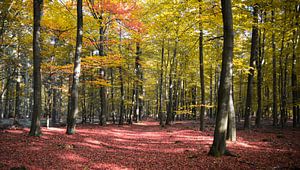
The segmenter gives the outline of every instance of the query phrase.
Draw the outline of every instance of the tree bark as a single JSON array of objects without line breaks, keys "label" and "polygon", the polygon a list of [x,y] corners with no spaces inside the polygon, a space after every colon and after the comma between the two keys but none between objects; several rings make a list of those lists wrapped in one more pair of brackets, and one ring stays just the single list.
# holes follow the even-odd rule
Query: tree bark
[{"label": "tree bark", "polygon": [[234,91],[233,85],[231,89],[230,88],[230,93],[228,107],[228,121],[227,136],[227,140],[229,140],[235,142],[236,140],[236,117],[235,113],[233,97],[234,96],[233,89]]},{"label": "tree bark", "polygon": [[[201,99],[200,116],[200,131],[204,131],[204,124],[205,106],[205,83],[204,70],[204,66],[203,57],[204,59],[203,52],[203,35],[202,24],[200,21],[199,25],[200,29],[199,38],[199,52],[200,70],[200,75],[201,93]],[[199,14],[201,18],[202,13],[201,4],[201,0],[199,0]]]},{"label": "tree bark", "polygon": [[251,125],[251,118],[252,106],[253,88],[254,67],[254,63],[257,58],[257,54],[258,36],[258,25],[257,27],[258,21],[258,7],[259,6],[255,5],[253,7],[253,17],[252,34],[251,47],[250,64],[250,68],[248,76],[247,93],[246,101],[245,116],[244,128],[247,129],[249,129]]},{"label": "tree bark", "polygon": [[76,46],[74,62],[73,77],[71,93],[71,102],[70,111],[67,117],[67,134],[70,135],[74,134],[75,132],[76,118],[78,114],[78,90],[80,71],[80,67],[81,61],[80,57],[82,48],[83,26],[83,21],[82,4],[82,0],[77,0],[77,29]]},{"label": "tree bark", "polygon": [[121,93],[120,97],[121,101],[120,99],[121,104],[120,102],[120,108],[119,121],[119,125],[122,125],[124,122],[123,114],[125,111],[124,101],[125,99],[124,90],[123,79],[122,66],[119,67],[120,81],[121,86],[120,89],[120,95]]},{"label": "tree bark", "polygon": [[232,70],[233,48],[233,20],[232,13],[231,0],[221,0],[222,11],[223,21],[223,26],[224,38],[223,42],[222,63],[221,78],[218,93],[218,106],[215,131],[214,132],[214,139],[208,155],[216,156],[220,156],[224,154],[226,150],[226,138],[228,115],[229,111],[228,108],[228,104],[230,100],[230,93],[232,86],[231,87],[232,79]]},{"label": "tree bark", "polygon": [[162,110],[163,96],[163,80],[164,64],[164,39],[162,42],[161,56],[161,60],[160,75],[159,92],[159,110],[158,112],[159,116],[160,126],[164,127],[165,125],[165,116]]},{"label": "tree bark", "polygon": [[21,89],[20,84],[21,80],[21,76],[20,78],[18,74],[16,83],[15,98],[15,111],[14,118],[20,118],[20,108],[21,100],[20,102]]},{"label": "tree bark", "polygon": [[297,100],[299,93],[298,95],[297,88],[298,84],[297,83],[297,73],[296,69],[297,61],[296,57],[297,41],[299,41],[298,38],[298,31],[299,30],[293,32],[294,39],[293,37],[293,48],[292,65],[291,77],[292,87],[292,97],[293,115],[293,126],[294,128],[297,127],[297,119],[298,113],[297,104]]},{"label": "tree bark", "polygon": [[174,49],[173,52],[173,56],[172,60],[174,60],[169,62],[171,62],[170,65],[169,82],[169,95],[168,99],[169,99],[167,111],[166,124],[166,125],[170,125],[171,123],[173,111],[173,85],[174,87],[173,82],[173,70],[175,65],[176,55],[177,57],[177,52],[178,38],[176,38],[175,43]]},{"label": "tree bark", "polygon": [[[261,29],[259,35],[259,54],[257,58],[257,110],[256,114],[255,125],[256,127],[260,127],[261,126],[262,108],[262,91],[263,75],[262,70],[264,57],[265,53],[264,54],[265,38],[265,29]],[[262,11],[261,14],[261,23],[265,22],[263,21],[264,17],[263,12]]]},{"label": "tree bark", "polygon": [[43,7],[43,0],[34,0],[34,13],[33,34],[33,83],[34,81],[33,86],[34,91],[33,98],[34,103],[33,106],[33,112],[31,126],[29,134],[31,136],[39,136],[41,135],[40,124],[41,104],[41,74],[40,69],[41,65],[40,50],[40,24],[42,15]]},{"label": "tree bark", "polygon": [[[272,34],[272,56],[273,78],[273,107],[272,112],[273,122],[273,126],[277,126],[278,122],[277,104],[277,72],[277,68],[276,63],[277,65],[276,56],[276,51],[275,36],[275,32],[273,29]],[[275,17],[275,13],[273,9],[272,11],[272,23],[274,27]]]},{"label": "tree bark", "polygon": [[111,76],[110,74],[111,82],[111,113],[113,124],[115,124],[115,110],[114,95],[114,72],[112,68],[111,67],[110,72]]}]

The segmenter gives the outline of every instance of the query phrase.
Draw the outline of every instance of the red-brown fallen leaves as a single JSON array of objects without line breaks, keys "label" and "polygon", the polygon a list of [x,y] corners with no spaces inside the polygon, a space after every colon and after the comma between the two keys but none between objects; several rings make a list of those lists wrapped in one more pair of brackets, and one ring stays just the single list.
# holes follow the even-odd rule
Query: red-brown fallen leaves
[{"label": "red-brown fallen leaves", "polygon": [[209,168],[218,169],[254,169],[293,168],[300,167],[300,132],[290,129],[278,130],[273,130],[270,128],[248,131],[238,131],[238,140],[236,143],[228,142],[228,149],[239,157],[226,157],[216,158],[207,156],[208,151],[213,139],[213,132],[198,132],[196,123],[188,122],[177,123],[167,128],[160,128],[156,122],[146,122],[130,126],[126,125],[122,126],[110,125],[103,127],[96,125],[88,125],[78,126],[76,130],[77,134],[70,136],[65,134],[65,129],[61,128],[53,128],[47,129],[43,128],[43,137],[28,137],[28,129],[20,130],[8,130],[0,131],[0,169],[7,169],[24,166],[28,169],[205,169]]}]

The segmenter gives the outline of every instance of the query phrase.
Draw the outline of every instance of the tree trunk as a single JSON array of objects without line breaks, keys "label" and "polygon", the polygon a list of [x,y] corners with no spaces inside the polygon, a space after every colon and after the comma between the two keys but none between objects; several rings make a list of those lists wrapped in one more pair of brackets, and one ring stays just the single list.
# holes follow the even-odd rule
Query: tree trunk
[{"label": "tree trunk", "polygon": [[293,48],[292,65],[291,77],[292,85],[292,97],[293,115],[293,126],[294,128],[297,127],[297,115],[298,117],[297,110],[297,99],[298,95],[297,88],[297,76],[296,67],[297,63],[296,54],[297,45],[296,44],[298,40],[298,34],[297,36],[298,31],[299,30],[295,31],[294,30],[293,36],[294,34],[293,43]]},{"label": "tree trunk", "polygon": [[167,111],[166,125],[170,125],[171,123],[173,111],[173,71],[175,64],[175,63],[177,52],[178,38],[176,38],[175,43],[172,61],[169,62],[171,62],[170,65],[169,82],[169,95],[168,99],[169,99]]},{"label": "tree trunk", "polygon": [[[273,122],[273,126],[277,126],[278,122],[277,105],[277,73],[277,68],[276,63],[277,65],[276,57],[276,53],[275,36],[275,32],[273,29],[272,34],[272,56],[273,78],[273,107],[272,112]],[[272,10],[272,23],[274,27],[274,20],[275,14],[274,10]]]},{"label": "tree trunk", "polygon": [[258,25],[257,27],[258,21],[258,6],[254,4],[253,9],[254,9],[253,14],[252,36],[251,45],[250,65],[250,68],[248,76],[247,93],[246,101],[245,116],[244,128],[247,129],[249,129],[251,125],[251,118],[252,106],[253,88],[254,67],[254,63],[257,57],[257,53],[258,37]]},{"label": "tree trunk", "polygon": [[43,0],[34,0],[34,14],[33,35],[33,82],[33,87],[34,91],[33,98],[34,103],[33,106],[33,112],[31,126],[30,130],[29,135],[34,136],[39,136],[41,135],[40,124],[41,104],[41,74],[40,69],[41,65],[40,50],[40,23],[42,15],[43,5]]},{"label": "tree trunk", "polygon": [[[205,80],[204,73],[203,52],[203,35],[202,24],[200,21],[199,25],[200,29],[199,40],[199,52],[200,70],[200,75],[201,93],[201,99],[200,116],[200,131],[204,131],[204,124],[205,106]],[[199,0],[199,14],[201,18],[202,13],[201,4],[201,0]]]},{"label": "tree trunk", "polygon": [[221,0],[223,23],[224,38],[222,58],[222,64],[221,77],[220,84],[218,92],[218,106],[215,131],[214,132],[214,139],[208,155],[216,156],[220,156],[224,154],[226,150],[226,134],[227,130],[228,112],[229,112],[228,108],[228,104],[230,100],[230,93],[232,86],[231,87],[232,79],[232,70],[233,48],[233,22],[232,15],[231,0]]},{"label": "tree trunk", "polygon": [[81,59],[80,58],[82,47],[83,27],[83,21],[82,4],[82,0],[77,0],[77,29],[76,46],[74,62],[73,77],[71,95],[71,104],[70,111],[67,117],[67,134],[70,135],[74,134],[75,132],[76,118],[78,114],[78,90],[80,71],[80,63]]},{"label": "tree trunk", "polygon": [[[100,90],[101,108],[99,118],[99,125],[102,126],[106,124],[107,108],[107,89],[105,86],[101,86],[100,89]],[[99,32],[100,36],[99,51],[99,55],[101,56],[105,56],[104,47],[104,34],[103,17],[103,11],[101,11],[100,17],[99,22],[100,20],[100,27]],[[100,77],[103,79],[107,78],[106,77],[106,73],[105,75],[106,70],[102,68],[100,70]]]},{"label": "tree trunk", "polygon": [[114,72],[112,68],[110,70],[111,77],[110,75],[111,79],[111,115],[113,123],[114,125],[115,123],[115,110],[114,95]]},{"label": "tree trunk", "polygon": [[284,81],[285,77],[284,78],[285,72],[285,71],[283,67],[283,54],[285,38],[285,31],[282,31],[282,36],[281,43],[279,63],[280,70],[279,85],[280,103],[280,123],[282,127],[284,126],[284,122],[285,106],[285,89],[284,85],[285,85]]},{"label": "tree trunk", "polygon": [[57,88],[54,87],[53,92],[53,105],[51,119],[52,124],[56,124],[57,123],[58,111],[57,112],[58,108],[58,92]]},{"label": "tree trunk", "polygon": [[210,92],[210,100],[209,98],[210,102],[209,115],[210,119],[213,119],[213,106],[212,108],[213,104],[213,66],[211,63],[210,70],[210,86],[209,84]]},{"label": "tree trunk", "polygon": [[193,105],[192,109],[192,113],[195,118],[196,118],[197,114],[196,107],[197,109],[196,105],[197,103],[196,102],[197,90],[196,86],[193,86],[192,89],[192,105]]},{"label": "tree trunk", "polygon": [[159,116],[160,126],[164,127],[165,125],[165,116],[162,110],[163,96],[163,80],[164,64],[164,39],[162,42],[162,46],[161,53],[162,51],[161,58],[161,62],[160,75],[159,92],[159,110],[158,112]]},{"label": "tree trunk", "polygon": [[[236,117],[235,113],[233,97],[234,96],[233,89],[234,91],[233,85],[233,81],[232,82],[232,88],[230,89],[230,93],[228,107],[228,121],[227,136],[227,140],[234,141],[235,143],[236,139]],[[232,81],[233,79],[233,77],[232,76]]]},{"label": "tree trunk", "polygon": [[137,41],[136,46],[136,50],[135,67],[135,74],[136,78],[134,86],[135,98],[134,115],[134,121],[136,122],[140,121],[142,109],[142,101],[140,97],[140,95],[141,97],[143,92],[142,85],[142,75],[141,71],[140,56],[141,54],[140,45]]},{"label": "tree trunk", "polygon": [[120,97],[121,101],[120,99],[121,104],[120,102],[120,108],[119,121],[119,125],[122,125],[124,122],[123,114],[125,111],[124,101],[125,99],[124,90],[123,79],[122,66],[119,67],[120,81],[121,86],[120,89],[120,95],[121,93]]},{"label": "tree trunk", "polygon": [[[256,127],[260,127],[261,126],[262,108],[262,91],[263,75],[262,71],[264,56],[265,36],[265,29],[261,29],[259,35],[259,54],[257,60],[257,108],[258,106],[256,115],[255,124]],[[261,12],[261,23],[265,22],[264,21],[263,18],[264,20],[263,12]]]}]

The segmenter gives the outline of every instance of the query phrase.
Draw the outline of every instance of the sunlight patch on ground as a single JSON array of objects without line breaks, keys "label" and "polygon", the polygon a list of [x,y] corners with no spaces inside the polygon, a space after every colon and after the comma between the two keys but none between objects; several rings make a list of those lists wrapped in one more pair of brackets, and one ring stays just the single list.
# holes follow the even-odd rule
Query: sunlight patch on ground
[{"label": "sunlight patch on ground", "polygon": [[52,127],[48,127],[50,128],[44,128],[41,130],[45,131],[49,131],[52,132],[50,131],[59,132],[65,132],[66,130],[62,128]]},{"label": "sunlight patch on ground", "polygon": [[31,151],[38,151],[42,149],[42,147],[36,146],[33,146],[25,148]]},{"label": "sunlight patch on ground", "polygon": [[86,162],[89,161],[85,158],[79,156],[79,155],[72,153],[65,153],[67,154],[59,155],[60,158],[65,159],[71,161],[82,162]]},{"label": "sunlight patch on ground", "polygon": [[86,138],[83,140],[89,143],[97,145],[101,144],[101,142],[99,142],[99,141],[92,138]]},{"label": "sunlight patch on ground", "polygon": [[5,130],[5,132],[16,134],[22,134],[24,132],[21,130]]},{"label": "sunlight patch on ground", "polygon": [[99,149],[104,148],[102,146],[93,144],[80,142],[76,142],[75,144],[76,146],[89,147],[95,149]]},{"label": "sunlight patch on ground", "polygon": [[134,168],[128,168],[124,166],[120,166],[115,164],[103,163],[97,163],[93,165],[89,168],[94,169],[103,169],[118,170],[130,170]]}]

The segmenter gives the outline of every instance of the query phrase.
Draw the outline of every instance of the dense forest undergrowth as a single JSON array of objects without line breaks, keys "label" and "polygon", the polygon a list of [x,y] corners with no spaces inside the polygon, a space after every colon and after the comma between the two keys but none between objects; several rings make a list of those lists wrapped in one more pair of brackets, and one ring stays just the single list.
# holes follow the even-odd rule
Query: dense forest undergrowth
[{"label": "dense forest undergrowth", "polygon": [[23,167],[27,169],[205,169],[209,168],[218,169],[293,169],[300,168],[300,131],[291,128],[291,121],[288,128],[274,128],[266,123],[264,127],[259,129],[245,130],[237,130],[237,142],[227,142],[227,148],[236,156],[228,156],[216,158],[207,155],[213,140],[213,129],[212,124],[208,124],[205,132],[200,132],[198,122],[192,121],[179,121],[162,129],[156,121],[148,121],[131,125],[109,125],[102,127],[90,124],[78,125],[77,132],[75,135],[65,135],[65,128],[43,128],[43,135],[39,138],[28,136],[29,129],[9,129],[0,131],[0,169],[9,169],[13,167]]}]

